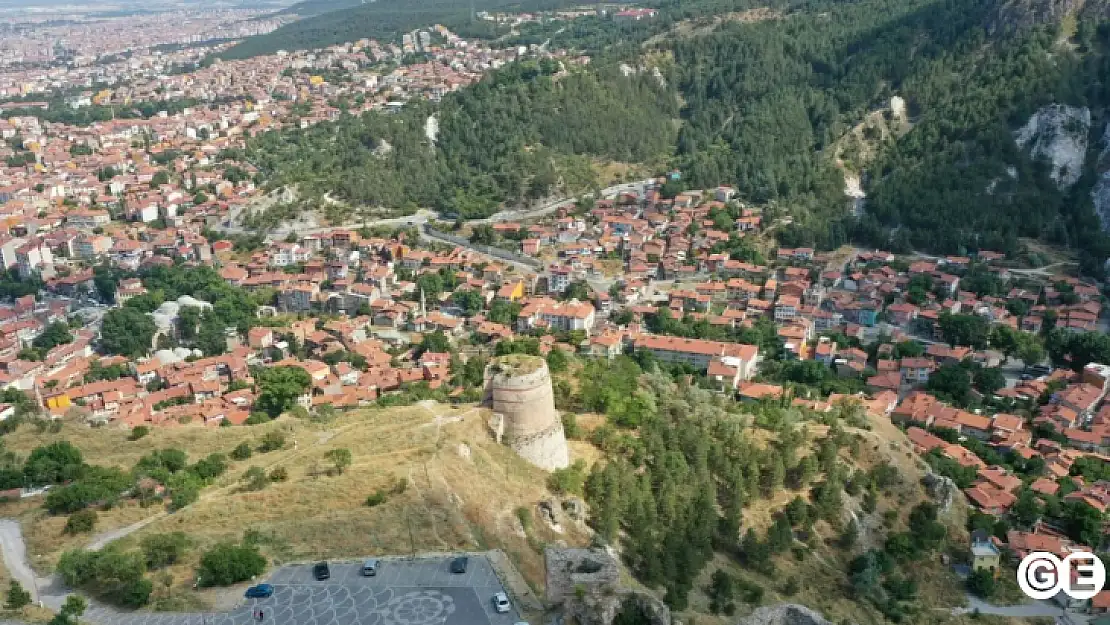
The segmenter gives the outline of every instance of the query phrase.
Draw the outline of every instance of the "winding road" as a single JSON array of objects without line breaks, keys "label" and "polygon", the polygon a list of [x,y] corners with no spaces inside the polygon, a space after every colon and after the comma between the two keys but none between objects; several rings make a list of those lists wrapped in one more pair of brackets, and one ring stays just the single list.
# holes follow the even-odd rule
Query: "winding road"
[{"label": "winding road", "polygon": [[26,589],[31,592],[33,600],[39,600],[38,585],[38,579],[30,565],[26,553],[26,546],[19,523],[11,519],[0,519],[0,551],[3,557],[4,563],[12,578],[16,580]]},{"label": "winding road", "polygon": [[1039,601],[1027,604],[1004,606],[997,606],[986,602],[973,595],[968,595],[968,606],[954,609],[953,614],[965,614],[977,612],[984,614],[1008,617],[1025,618],[1042,617],[1055,617],[1058,623],[1069,625],[1087,625],[1090,619],[1088,615],[1071,612],[1066,612],[1058,605],[1050,601]]},{"label": "winding road", "polygon": [[[297,228],[295,224],[284,223],[268,234],[268,239],[279,240],[283,238],[290,232],[295,231],[298,235],[313,234],[334,230],[338,226],[355,229],[363,227],[412,225],[420,228],[432,219],[438,218],[438,214],[428,209],[420,209],[416,214],[401,217],[380,219],[337,226]],[[533,208],[522,208],[504,209],[486,218],[467,221],[470,225],[489,224],[510,221],[532,219],[550,214],[575,202],[575,198],[559,198]],[[642,196],[650,185],[654,184],[654,179],[647,179],[611,186],[600,190],[599,196],[603,198],[613,197],[623,192],[636,192]],[[250,232],[236,223],[241,216],[242,208],[229,216],[230,225],[219,224],[212,227],[213,230],[234,234],[244,234]],[[327,201],[336,202],[330,196],[326,196]]]}]

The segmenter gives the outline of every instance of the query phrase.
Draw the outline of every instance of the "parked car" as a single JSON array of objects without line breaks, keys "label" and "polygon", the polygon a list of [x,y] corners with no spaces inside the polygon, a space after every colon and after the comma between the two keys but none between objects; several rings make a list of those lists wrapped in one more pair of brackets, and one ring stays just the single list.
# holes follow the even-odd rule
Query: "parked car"
[{"label": "parked car", "polygon": [[507,596],[504,592],[499,592],[492,596],[492,602],[497,613],[506,613],[510,611],[511,605]]},{"label": "parked car", "polygon": [[327,561],[323,561],[315,564],[313,568],[313,575],[317,581],[322,581],[330,578],[330,570]]},{"label": "parked car", "polygon": [[363,576],[376,576],[379,564],[379,560],[371,558],[364,561],[360,570]]},{"label": "parked car", "polygon": [[245,593],[245,598],[268,598],[272,596],[274,592],[274,587],[269,584],[259,584],[248,588]]},{"label": "parked car", "polygon": [[450,564],[450,572],[454,574],[462,574],[466,573],[468,564],[468,557],[462,556],[452,560]]}]

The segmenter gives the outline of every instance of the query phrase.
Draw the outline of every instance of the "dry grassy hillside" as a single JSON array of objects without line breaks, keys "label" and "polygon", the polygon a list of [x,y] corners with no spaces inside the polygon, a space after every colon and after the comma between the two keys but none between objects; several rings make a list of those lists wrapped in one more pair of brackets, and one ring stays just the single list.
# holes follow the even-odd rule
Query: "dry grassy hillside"
[{"label": "dry grassy hillside", "polygon": [[[285,449],[239,461],[193,505],[168,516],[157,506],[146,508],[130,503],[100,513],[97,536],[145,519],[150,523],[119,540],[127,548],[148,534],[183,531],[193,542],[185,561],[155,576],[155,604],[168,609],[226,605],[225,600],[238,592],[192,591],[195,567],[204,548],[221,540],[237,540],[248,530],[256,534],[273,564],[314,559],[503,548],[534,590],[543,591],[542,545],[553,542],[586,544],[590,534],[582,523],[567,522],[557,533],[540,518],[535,504],[550,497],[544,474],[492,440],[484,425],[489,411],[473,406],[456,408],[428,402],[410,407],[350,412],[326,424],[286,418],[254,427],[212,428],[186,426],[157,429],[138,441],[129,441],[125,431],[68,425],[59,434],[42,433],[27,425],[5,438],[6,447],[24,456],[38,445],[65,438],[81,448],[88,462],[131,467],[144,454],[171,446],[188,450],[191,462],[213,452],[227,453],[244,440],[255,445],[267,431],[283,431],[287,441]],[[824,612],[832,621],[876,625],[884,622],[875,609],[851,599],[845,573],[849,560],[864,547],[880,547],[887,531],[905,529],[906,512],[928,496],[920,483],[924,468],[901,432],[884,419],[870,419],[870,429],[846,428],[858,437],[857,454],[841,451],[841,460],[864,471],[884,462],[897,468],[903,481],[885,492],[873,514],[863,513],[857,497],[845,497],[845,508],[862,526],[858,546],[852,553],[836,547],[837,532],[821,521],[803,558],[789,553],[776,557],[774,577],[762,576],[721,555],[702,571],[683,621],[730,624],[755,607],[742,603],[733,617],[711,616],[704,591],[714,570],[722,569],[765,590],[762,603],[798,602]],[[973,622],[1003,625],[1008,620],[950,615],[950,607],[962,604],[963,589],[937,558],[914,566],[923,611],[911,623],[969,625]],[[64,517],[53,517],[26,501],[0,506],[0,515],[21,519],[34,565],[45,574],[65,549],[88,545],[91,536],[63,536]],[[766,531],[775,513],[796,496],[809,498],[809,492],[784,489],[771,499],[757,499],[744,513],[744,526]],[[244,492],[240,478],[251,466],[286,469],[289,478],[256,492]],[[966,542],[964,503],[958,502],[942,515],[956,544]],[[349,448],[354,461],[341,475],[329,475],[328,450]],[[570,441],[572,460],[598,461],[604,455],[589,442]],[[365,506],[367,496],[379,490],[396,491],[399,481],[406,487],[376,507]],[[577,424],[588,432],[605,422],[599,415],[581,415]],[[806,425],[813,446],[825,436],[827,427],[811,422]],[[771,433],[752,427],[750,436],[766,445],[774,439]]]},{"label": "dry grassy hillside", "polygon": [[[540,545],[559,539],[575,545],[587,539],[584,527],[565,524],[557,534],[540,519],[535,504],[548,496],[544,474],[493,441],[485,428],[488,411],[470,406],[454,408],[429,402],[411,407],[350,412],[325,425],[286,417],[272,423],[251,427],[220,428],[182,427],[157,430],[139,441],[128,441],[126,432],[110,429],[91,430],[69,425],[60,434],[40,434],[27,426],[6,438],[8,448],[23,455],[42,443],[65,438],[80,447],[89,462],[130,467],[146,452],[169,447],[186,449],[192,461],[213,452],[228,453],[242,441],[256,442],[269,430],[285,432],[287,448],[231,464],[228,474],[203,492],[199,501],[169,516],[159,508],[127,504],[101,513],[96,533],[109,531],[152,516],[152,522],[120,541],[126,547],[148,534],[183,530],[194,542],[187,560],[169,570],[171,589],[156,588],[181,600],[185,588],[191,588],[195,566],[204,547],[221,540],[237,540],[249,529],[261,534],[265,552],[275,564],[324,558],[354,558],[358,556],[502,548],[533,587],[542,590],[543,572]],[[64,549],[87,545],[89,536],[69,537],[62,534],[65,517],[51,517],[40,508],[8,504],[0,513],[21,519],[33,562],[40,572],[51,570]],[[288,481],[273,483],[258,492],[244,492],[239,478],[251,466],[287,469]],[[354,462],[340,475],[329,475],[328,450],[349,448]],[[392,492],[383,504],[368,508],[366,498],[379,489]]]}]

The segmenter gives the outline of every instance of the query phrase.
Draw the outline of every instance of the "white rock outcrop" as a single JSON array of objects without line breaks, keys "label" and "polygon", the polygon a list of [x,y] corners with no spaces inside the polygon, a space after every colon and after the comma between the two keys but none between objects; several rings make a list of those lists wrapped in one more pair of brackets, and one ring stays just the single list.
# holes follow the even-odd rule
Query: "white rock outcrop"
[{"label": "white rock outcrop", "polygon": [[438,117],[434,114],[428,116],[425,123],[425,135],[431,145],[434,147],[438,138],[439,128]]},{"label": "white rock outcrop", "polygon": [[866,195],[859,175],[845,172],[844,177],[845,183],[844,194],[848,197],[852,213],[856,217],[861,217],[864,213],[866,199]]},{"label": "white rock outcrop", "polygon": [[1097,165],[1099,177],[1092,191],[1092,197],[1094,208],[1100,219],[1104,230],[1110,231],[1110,123],[1107,124],[1100,142],[1102,149]]},{"label": "white rock outcrop", "polygon": [[759,608],[747,617],[740,620],[737,625],[833,625],[829,621],[816,612],[804,606],[793,604],[781,604],[776,606],[768,606]]},{"label": "white rock outcrop", "polygon": [[890,108],[892,117],[897,120],[902,121],[908,120],[905,100],[901,97],[896,95],[891,97],[890,102]]},{"label": "white rock outcrop", "polygon": [[1043,107],[1031,116],[1028,122],[1014,134],[1015,141],[1022,149],[1028,149],[1032,158],[1046,160],[1051,166],[1050,176],[1061,190],[1068,189],[1077,182],[1082,173],[1086,154],[1091,123],[1090,109],[1057,104]]}]

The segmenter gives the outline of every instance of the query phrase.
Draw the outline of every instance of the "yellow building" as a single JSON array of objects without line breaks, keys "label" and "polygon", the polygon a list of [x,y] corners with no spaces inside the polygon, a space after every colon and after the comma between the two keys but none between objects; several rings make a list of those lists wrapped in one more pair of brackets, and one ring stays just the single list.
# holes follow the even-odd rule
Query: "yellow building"
[{"label": "yellow building", "polygon": [[497,297],[510,302],[514,302],[520,299],[524,296],[524,287],[523,282],[519,281],[518,282],[505,284],[498,290]]},{"label": "yellow building", "polygon": [[64,393],[50,397],[48,397],[45,402],[48,409],[65,409],[71,406],[71,401],[68,395]]}]

